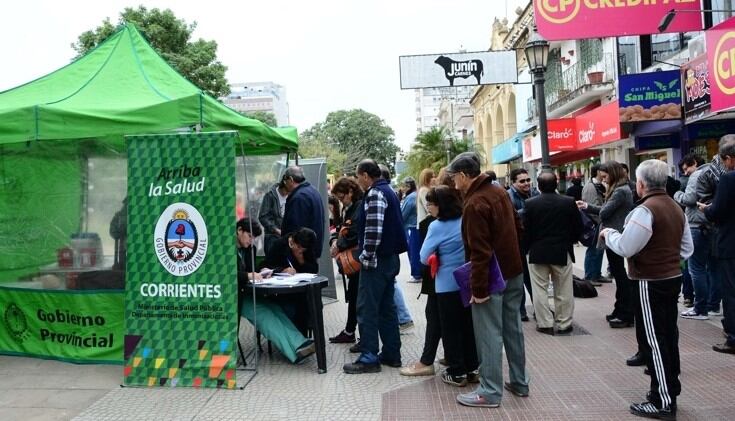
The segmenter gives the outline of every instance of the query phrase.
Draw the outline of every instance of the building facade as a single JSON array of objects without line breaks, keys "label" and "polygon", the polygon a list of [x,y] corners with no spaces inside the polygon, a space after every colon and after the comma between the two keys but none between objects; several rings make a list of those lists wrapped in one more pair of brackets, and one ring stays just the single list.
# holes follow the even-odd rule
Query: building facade
[{"label": "building facade", "polygon": [[289,107],[286,95],[286,89],[282,86],[272,82],[254,82],[250,83],[235,83],[230,85],[231,93],[222,99],[223,103],[238,112],[245,114],[258,111],[271,113],[275,116],[278,126],[284,126],[289,125]]}]

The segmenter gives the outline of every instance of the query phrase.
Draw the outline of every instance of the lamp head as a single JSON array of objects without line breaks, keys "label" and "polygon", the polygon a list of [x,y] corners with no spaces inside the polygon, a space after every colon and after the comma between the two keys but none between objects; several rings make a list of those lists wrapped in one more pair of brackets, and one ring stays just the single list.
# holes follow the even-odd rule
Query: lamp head
[{"label": "lamp head", "polygon": [[545,71],[547,66],[550,45],[537,31],[535,26],[534,26],[529,38],[524,49],[525,54],[529,68],[532,73],[541,72]]}]

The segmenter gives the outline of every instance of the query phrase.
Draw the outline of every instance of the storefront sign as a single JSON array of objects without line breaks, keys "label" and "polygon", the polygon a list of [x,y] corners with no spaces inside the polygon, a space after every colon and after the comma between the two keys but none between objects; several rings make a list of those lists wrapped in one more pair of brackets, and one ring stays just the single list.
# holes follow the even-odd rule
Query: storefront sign
[{"label": "storefront sign", "polygon": [[711,106],[711,112],[718,112],[735,107],[735,18],[731,18],[705,32],[708,67],[712,82],[710,86]]},{"label": "storefront sign", "polygon": [[693,59],[681,66],[681,77],[683,81],[684,116],[686,123],[690,123],[700,119],[706,116],[710,113],[710,80],[707,63],[707,57],[703,55]]},{"label": "storefront sign", "polygon": [[580,150],[612,142],[621,139],[621,132],[619,118],[619,109],[617,101],[615,101],[578,116],[577,117],[578,148]]},{"label": "storefront sign", "polygon": [[681,74],[677,69],[670,71],[660,71],[625,75],[621,75],[619,81],[620,122],[627,122],[674,119],[681,119]]},{"label": "storefront sign", "polygon": [[503,164],[519,157],[523,155],[522,142],[523,135],[518,133],[517,135],[503,142],[492,149],[492,160],[493,164]]},{"label": "storefront sign", "polygon": [[0,288],[0,308],[2,320],[0,324],[0,353],[5,354],[56,359],[79,363],[93,362],[98,363],[121,364],[123,356],[123,292],[47,290]]},{"label": "storefront sign", "polygon": [[236,258],[234,219],[235,178],[234,131],[192,134],[128,136],[128,254],[125,312],[124,385],[173,387],[177,386],[235,388],[235,379],[237,315]]},{"label": "storefront sign", "polygon": [[565,118],[561,119],[554,119],[548,120],[547,126],[547,130],[549,142],[549,149],[553,152],[559,151],[576,150],[577,148],[577,134],[576,119],[572,118]]},{"label": "storefront sign", "polygon": [[[539,33],[548,40],[562,40],[652,34],[659,33],[658,26],[662,18],[671,10],[701,10],[700,0],[665,0],[661,1],[651,0],[534,0],[534,13]],[[702,30],[702,13],[677,13],[665,32],[675,33]]]}]

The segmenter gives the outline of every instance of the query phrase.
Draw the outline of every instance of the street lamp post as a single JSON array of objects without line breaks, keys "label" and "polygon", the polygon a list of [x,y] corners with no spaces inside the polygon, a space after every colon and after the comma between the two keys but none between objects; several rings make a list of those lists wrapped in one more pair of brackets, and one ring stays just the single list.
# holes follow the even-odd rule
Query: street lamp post
[{"label": "street lamp post", "polygon": [[546,110],[544,87],[545,78],[544,75],[547,65],[550,46],[548,42],[540,36],[534,26],[533,30],[525,47],[524,51],[530,71],[534,77],[533,81],[538,115],[538,127],[540,136],[542,159],[541,172],[551,172],[548,138]]}]

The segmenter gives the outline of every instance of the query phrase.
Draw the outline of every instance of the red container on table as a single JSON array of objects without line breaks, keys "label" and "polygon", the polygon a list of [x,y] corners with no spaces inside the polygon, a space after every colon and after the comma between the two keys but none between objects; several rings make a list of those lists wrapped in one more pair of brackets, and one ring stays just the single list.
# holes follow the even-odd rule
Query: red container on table
[{"label": "red container on table", "polygon": [[59,267],[73,267],[73,250],[69,247],[64,247],[57,250],[57,262]]}]

